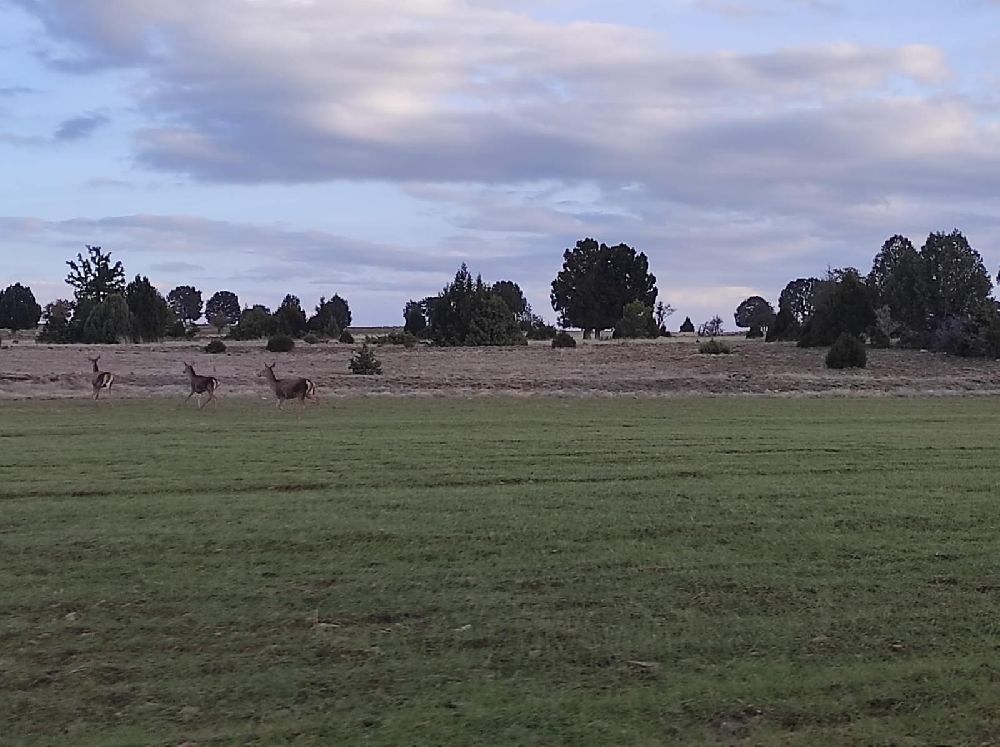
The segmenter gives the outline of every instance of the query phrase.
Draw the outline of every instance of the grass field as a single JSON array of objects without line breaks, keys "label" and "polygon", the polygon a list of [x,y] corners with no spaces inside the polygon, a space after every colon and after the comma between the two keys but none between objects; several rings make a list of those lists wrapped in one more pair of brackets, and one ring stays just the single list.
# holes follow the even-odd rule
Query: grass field
[{"label": "grass field", "polygon": [[282,415],[263,405],[234,402],[201,412],[172,403],[7,403],[0,408],[0,740],[4,745],[267,744],[697,744],[743,740],[766,744],[994,744],[1000,742],[1000,530],[1000,401],[991,399],[881,400],[695,399],[684,400],[356,400]]}]

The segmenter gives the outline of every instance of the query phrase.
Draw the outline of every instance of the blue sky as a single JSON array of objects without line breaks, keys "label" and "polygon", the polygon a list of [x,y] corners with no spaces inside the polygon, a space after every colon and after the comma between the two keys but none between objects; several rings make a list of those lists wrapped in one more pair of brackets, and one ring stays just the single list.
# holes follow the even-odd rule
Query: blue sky
[{"label": "blue sky", "polygon": [[275,306],[290,291],[308,307],[337,292],[349,299],[358,324],[399,323],[404,301],[437,292],[463,261],[487,279],[512,279],[523,285],[535,310],[553,320],[547,292],[565,249],[583,236],[631,244],[648,255],[662,298],[699,323],[718,312],[731,328],[734,306],[750,293],[775,299],[787,280],[850,264],[866,270],[883,239],[904,232],[919,245],[931,230],[962,229],[994,274],[1000,261],[1000,99],[1000,1],[842,2],[838,0],[675,0],[663,2],[556,0],[213,0],[0,0],[0,250],[0,284],[28,282],[42,302],[66,295],[64,262],[89,243],[102,245],[165,291],[179,284],[236,291],[244,302]]}]

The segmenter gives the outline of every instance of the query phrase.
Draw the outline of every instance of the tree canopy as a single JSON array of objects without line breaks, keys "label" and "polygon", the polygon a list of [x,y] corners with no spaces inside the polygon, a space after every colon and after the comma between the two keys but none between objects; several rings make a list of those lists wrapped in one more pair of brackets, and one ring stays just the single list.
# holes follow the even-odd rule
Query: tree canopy
[{"label": "tree canopy", "polygon": [[226,326],[234,324],[239,320],[241,310],[238,296],[231,291],[222,290],[216,292],[205,305],[205,314],[209,322],[220,331]]},{"label": "tree canopy", "polygon": [[126,287],[125,298],[133,319],[132,335],[135,339],[145,342],[161,341],[166,334],[168,327],[173,320],[173,314],[167,302],[156,288],[152,285],[147,277],[138,276]]},{"label": "tree canopy", "polygon": [[6,328],[16,332],[22,330],[34,329],[38,324],[42,314],[42,310],[30,288],[19,283],[15,283],[0,292],[0,328]]},{"label": "tree canopy", "polygon": [[336,293],[329,301],[325,297],[321,297],[314,314],[308,321],[308,329],[334,337],[350,326],[352,320],[352,316],[348,302]]},{"label": "tree canopy", "polygon": [[201,318],[203,311],[203,303],[201,291],[190,285],[181,285],[170,291],[167,297],[167,302],[176,317],[187,325],[191,325]]},{"label": "tree canopy", "polygon": [[274,314],[279,333],[295,336],[299,336],[305,332],[307,327],[307,319],[299,298],[291,294],[287,294]]},{"label": "tree canopy", "polygon": [[748,328],[765,333],[774,321],[775,311],[769,302],[761,296],[751,296],[740,303],[735,312],[734,317],[736,326],[740,328]]},{"label": "tree canopy", "polygon": [[104,252],[100,246],[86,245],[87,256],[79,252],[75,260],[66,261],[70,269],[65,281],[74,288],[76,301],[87,300],[96,304],[102,303],[111,295],[125,293],[125,275],[122,263],[118,261],[111,263],[111,252]]},{"label": "tree canopy", "polygon": [[564,327],[580,327],[585,335],[612,327],[621,318],[625,305],[636,300],[652,309],[657,298],[656,278],[648,270],[648,259],[644,253],[638,253],[625,243],[610,247],[591,238],[577,241],[575,248],[564,250],[562,269],[552,283],[550,298],[553,308],[559,315],[560,325]]},{"label": "tree canopy", "polygon": [[438,345],[507,345],[522,344],[526,342],[514,314],[506,302],[478,277],[474,280],[464,262],[453,279],[431,303],[427,304],[429,337]]}]

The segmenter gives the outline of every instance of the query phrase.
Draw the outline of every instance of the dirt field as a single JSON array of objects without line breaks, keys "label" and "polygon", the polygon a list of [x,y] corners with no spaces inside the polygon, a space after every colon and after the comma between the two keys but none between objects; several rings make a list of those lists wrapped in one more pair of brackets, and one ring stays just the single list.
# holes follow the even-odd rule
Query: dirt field
[{"label": "dirt field", "polygon": [[200,350],[204,342],[93,347],[39,345],[29,342],[6,345],[0,352],[0,399],[55,399],[88,396],[90,389],[90,355],[102,354],[102,366],[118,376],[111,398],[182,397],[187,393],[182,361],[190,361],[200,373],[215,375],[223,382],[218,396],[263,397],[270,393],[256,374],[264,362],[276,361],[278,376],[307,376],[315,380],[321,396],[334,398],[373,395],[414,396],[465,396],[483,394],[579,396],[676,396],[698,394],[844,394],[879,395],[1000,393],[1000,362],[951,358],[918,351],[870,351],[867,371],[827,371],[823,365],[825,349],[801,350],[791,345],[734,339],[732,355],[714,356],[700,355],[694,338],[674,338],[666,341],[586,342],[575,349],[554,350],[544,342],[517,348],[448,349],[423,347],[378,346],[377,351],[385,372],[381,377],[351,376],[346,365],[358,345],[326,343],[311,346],[300,343],[291,354],[268,354],[259,342],[230,344],[226,355],[207,355]]}]

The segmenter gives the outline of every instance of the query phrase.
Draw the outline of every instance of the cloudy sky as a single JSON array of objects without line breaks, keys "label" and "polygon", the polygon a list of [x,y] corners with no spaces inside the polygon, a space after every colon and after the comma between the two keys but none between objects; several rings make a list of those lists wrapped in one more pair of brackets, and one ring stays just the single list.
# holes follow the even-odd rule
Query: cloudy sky
[{"label": "cloudy sky", "polygon": [[536,311],[554,320],[547,293],[565,249],[583,236],[631,244],[648,255],[663,298],[698,322],[719,312],[730,325],[735,304],[753,292],[774,299],[787,280],[849,264],[866,269],[884,238],[904,232],[919,245],[929,231],[961,228],[995,274],[1000,258],[1000,0],[670,0],[0,0],[0,284],[28,282],[43,302],[66,294],[64,262],[89,243],[102,245],[164,290],[191,282],[207,293],[232,288],[244,302],[276,306],[286,291],[299,295],[307,307],[337,291],[350,300],[357,324],[399,323],[405,300],[437,292],[463,261],[487,279],[513,279],[524,287]]}]

